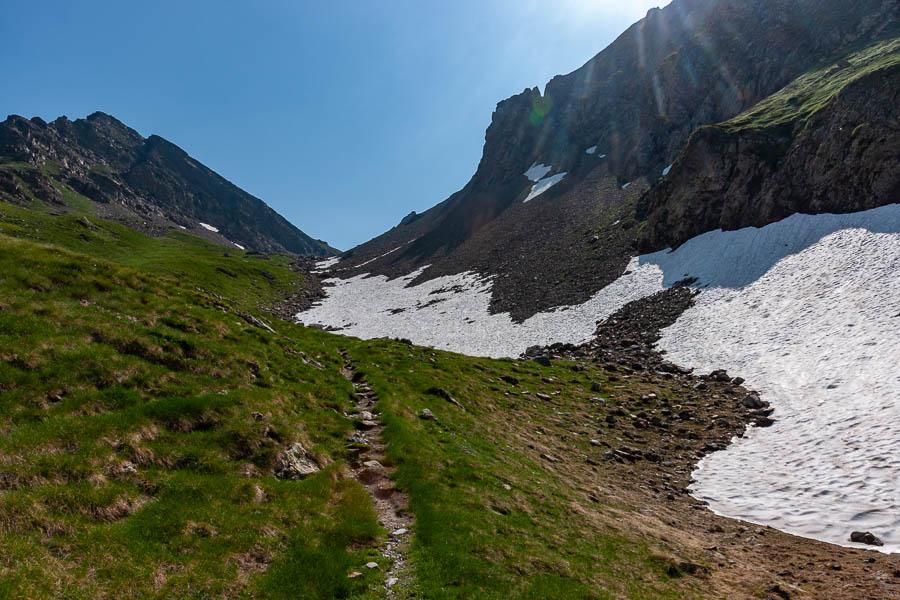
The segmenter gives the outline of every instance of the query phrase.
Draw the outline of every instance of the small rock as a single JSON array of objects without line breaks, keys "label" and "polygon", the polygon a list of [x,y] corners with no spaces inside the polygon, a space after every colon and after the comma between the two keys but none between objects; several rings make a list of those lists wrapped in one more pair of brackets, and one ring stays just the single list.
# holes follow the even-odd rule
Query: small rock
[{"label": "small rock", "polygon": [[744,399],[742,403],[745,408],[752,409],[759,409],[764,408],[764,404],[761,400],[758,395],[754,394],[748,394]]},{"label": "small rock", "polygon": [[600,446],[602,445],[600,441],[596,439],[590,439],[589,442],[591,446]]},{"label": "small rock", "polygon": [[789,600],[791,597],[790,593],[778,584],[774,584],[774,585],[767,589],[767,592],[775,595],[785,600]]},{"label": "small rock", "polygon": [[535,396],[540,399],[546,401],[548,401],[552,399],[549,395],[541,393],[536,393]]},{"label": "small rock", "polygon": [[544,366],[551,366],[551,362],[548,356],[544,355],[541,355],[534,358],[533,361]]},{"label": "small rock", "polygon": [[315,458],[308,454],[302,445],[298,441],[283,452],[276,465],[275,470],[276,477],[283,479],[301,479],[319,471],[320,467]]},{"label": "small rock", "polygon": [[738,386],[742,385],[745,381],[745,379],[741,377],[736,377],[731,380],[731,383]]},{"label": "small rock", "polygon": [[433,421],[437,421],[436,416],[427,407],[420,412],[419,417],[420,419]]},{"label": "small rock", "polygon": [[363,461],[363,466],[373,469],[379,469],[383,468],[383,466],[379,461],[375,460],[369,460],[364,462]]},{"label": "small rock", "polygon": [[378,568],[378,564],[375,562],[367,562],[365,566],[370,569],[376,569]]},{"label": "small rock", "polygon": [[392,532],[391,535],[394,537],[398,537],[406,534],[409,531],[405,528],[401,528]]},{"label": "small rock", "polygon": [[399,580],[395,577],[392,577],[387,579],[385,583],[385,587],[390,588],[397,584]]},{"label": "small rock", "polygon": [[444,399],[454,405],[458,407],[462,408],[462,405],[446,390],[442,388],[438,387],[433,387],[428,389],[426,393],[432,394],[440,397]]},{"label": "small rock", "polygon": [[598,382],[592,382],[590,388],[591,392],[600,392],[604,389],[603,388],[602,384]]},{"label": "small rock", "polygon": [[693,386],[693,389],[700,391],[705,390],[709,387],[708,386],[705,381],[700,381]]},{"label": "small rock", "polygon": [[558,458],[552,455],[546,453],[542,453],[540,456],[544,459],[550,462],[555,463],[561,462],[561,459]]},{"label": "small rock", "polygon": [[362,577],[362,573],[357,571],[352,571],[348,576],[348,578],[352,578],[353,579],[357,578]]},{"label": "small rock", "polygon": [[869,532],[865,532],[853,531],[850,536],[850,541],[853,542],[876,546],[883,546],[883,541],[879,538]]},{"label": "small rock", "polygon": [[731,380],[726,371],[722,369],[712,371],[708,378],[714,381],[722,382],[726,382]]},{"label": "small rock", "polygon": [[506,375],[502,376],[501,375],[501,380],[509,384],[514,386],[519,384],[519,379],[516,378],[511,376]]},{"label": "small rock", "polygon": [[374,420],[374,415],[369,411],[361,411],[360,414],[360,418],[364,420],[365,421],[370,421]]}]

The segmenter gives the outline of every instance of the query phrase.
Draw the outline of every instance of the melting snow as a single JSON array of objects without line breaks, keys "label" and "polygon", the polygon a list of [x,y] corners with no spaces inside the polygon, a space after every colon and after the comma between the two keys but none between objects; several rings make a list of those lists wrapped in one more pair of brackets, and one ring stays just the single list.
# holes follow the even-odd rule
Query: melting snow
[{"label": "melting snow", "polygon": [[896,368],[900,330],[900,204],[848,215],[796,215],[766,227],[727,232],[713,231],[690,240],[673,252],[665,251],[633,258],[625,274],[581,305],[564,307],[535,315],[520,325],[512,322],[508,314],[489,315],[491,281],[470,273],[438,278],[413,287],[406,287],[421,271],[390,281],[383,276],[333,280],[324,303],[297,317],[306,322],[344,327],[342,333],[362,337],[401,336],[422,344],[474,355],[516,356],[530,345],[557,341],[579,343],[592,337],[596,322],[628,303],[691,276],[702,291],[693,307],[663,333],[659,345],[672,361],[706,372],[722,367],[747,379],[747,386],[760,391],[776,410],[775,426],[751,430],[728,449],[705,457],[695,472],[694,494],[708,501],[714,511],[803,535],[847,546],[851,530],[870,530],[885,541],[884,551],[900,552],[900,454],[900,376]]},{"label": "melting snow", "polygon": [[202,222],[198,222],[199,225],[204,228],[210,231],[215,232],[219,232],[219,229],[211,225]]},{"label": "melting snow", "polygon": [[241,250],[245,250],[245,247],[235,242],[232,242],[234,245],[235,246]]},{"label": "melting snow", "polygon": [[585,150],[585,153],[588,154],[594,154],[597,150],[597,146],[595,145]]},{"label": "melting snow", "polygon": [[315,273],[323,272],[329,269],[333,266],[337,264],[341,259],[338,255],[324,260],[319,261],[315,263],[315,268],[311,271]]},{"label": "melting snow", "polygon": [[627,189],[631,184],[632,186],[632,182],[628,182],[621,186],[621,189]]},{"label": "melting snow", "polygon": [[674,164],[671,164],[669,165],[663,169],[662,174],[662,176],[667,176],[670,171],[673,165]]},{"label": "melting snow", "polygon": [[545,165],[537,163],[533,163],[523,175],[532,181],[538,181],[545,177],[546,174],[552,170],[552,166]]},{"label": "melting snow", "polygon": [[529,194],[523,201],[523,203],[533,199],[549,189],[564,178],[567,173],[563,172],[541,179],[534,184]]},{"label": "melting snow", "polygon": [[400,246],[393,249],[381,255],[375,257],[357,265],[357,268],[362,267],[366,265],[392,253],[398,250],[404,246]]}]

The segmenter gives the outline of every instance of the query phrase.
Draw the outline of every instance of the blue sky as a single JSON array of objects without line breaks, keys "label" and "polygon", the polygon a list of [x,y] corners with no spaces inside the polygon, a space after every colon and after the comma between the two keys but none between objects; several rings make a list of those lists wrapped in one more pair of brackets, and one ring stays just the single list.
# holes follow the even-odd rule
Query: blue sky
[{"label": "blue sky", "polygon": [[654,6],[663,6],[668,0],[484,0],[287,1],[233,2],[226,0],[133,2],[107,1],[52,2],[4,0],[0,27],[1,119],[7,115],[81,118],[98,109],[111,114],[146,136],[155,133],[168,139],[234,183],[262,199],[309,234],[344,250],[389,229],[411,210],[424,211],[463,186],[477,166],[487,125],[497,101],[579,67]]}]

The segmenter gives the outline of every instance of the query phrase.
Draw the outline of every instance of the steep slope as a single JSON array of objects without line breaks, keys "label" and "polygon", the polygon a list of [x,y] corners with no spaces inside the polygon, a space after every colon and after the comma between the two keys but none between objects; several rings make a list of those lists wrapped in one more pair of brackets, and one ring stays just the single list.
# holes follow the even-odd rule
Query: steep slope
[{"label": "steep slope", "polygon": [[39,118],[27,119],[12,115],[0,125],[0,193],[10,200],[23,204],[38,202],[60,208],[78,206],[146,232],[159,234],[175,226],[187,229],[217,242],[259,252],[283,252],[315,256],[328,256],[335,252],[325,242],[310,238],[257,198],[240,189],[189,156],[179,148],[155,134],[146,139],[111,116],[98,112],[73,122],[63,116],[49,124]]},{"label": "steep slope", "polygon": [[900,201],[900,37],[879,43],[802,76],[756,106],[727,122],[702,128],[695,132],[674,164],[670,174],[641,199],[637,216],[648,221],[639,241],[642,252],[678,245],[705,231],[767,225],[797,212],[811,214],[856,212]]},{"label": "steep slope", "polygon": [[[394,277],[431,264],[416,281],[470,270],[495,277],[491,309],[510,312],[517,321],[555,305],[581,302],[621,273],[634,250],[635,222],[629,216],[637,197],[675,160],[686,140],[698,127],[731,119],[809,70],[827,56],[888,37],[897,30],[897,3],[878,0],[850,3],[834,0],[677,0],[663,9],[654,9],[580,69],[550,81],[542,94],[536,87],[499,103],[487,131],[483,155],[475,174],[463,189],[422,215],[410,215],[396,228],[346,253],[337,272],[343,277],[366,271]],[[583,258],[594,257],[602,245],[604,258],[587,270]],[[625,234],[609,225],[615,222],[633,231]]]}]

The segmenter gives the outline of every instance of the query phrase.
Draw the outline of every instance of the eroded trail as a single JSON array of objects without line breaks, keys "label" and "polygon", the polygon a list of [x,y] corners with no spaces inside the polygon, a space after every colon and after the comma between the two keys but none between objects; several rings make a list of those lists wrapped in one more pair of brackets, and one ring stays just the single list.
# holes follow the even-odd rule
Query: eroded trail
[{"label": "eroded trail", "polygon": [[386,575],[385,584],[388,595],[392,595],[395,587],[408,576],[404,557],[411,533],[409,529],[413,522],[413,515],[408,509],[408,498],[406,494],[398,490],[389,476],[393,469],[384,466],[386,446],[382,436],[384,426],[381,422],[377,394],[368,384],[363,375],[356,370],[346,351],[341,351],[344,362],[341,372],[352,384],[356,400],[357,417],[361,420],[348,440],[352,458],[349,465],[352,474],[371,494],[380,524],[390,533],[381,548],[382,555],[391,560],[392,564]]}]

